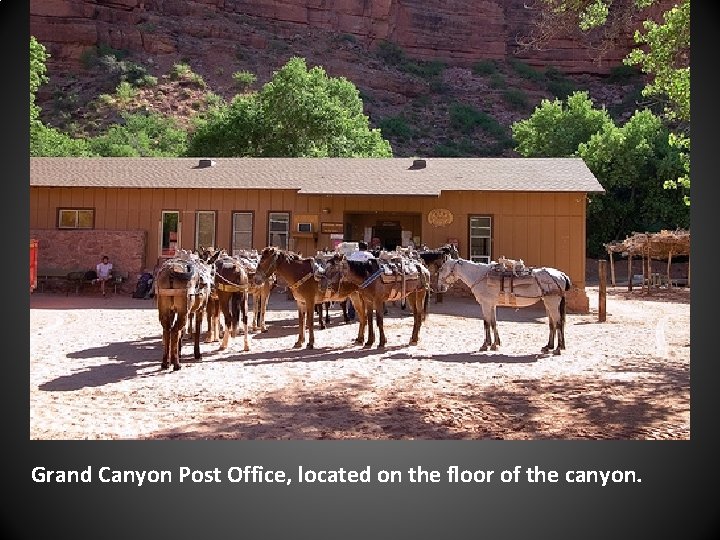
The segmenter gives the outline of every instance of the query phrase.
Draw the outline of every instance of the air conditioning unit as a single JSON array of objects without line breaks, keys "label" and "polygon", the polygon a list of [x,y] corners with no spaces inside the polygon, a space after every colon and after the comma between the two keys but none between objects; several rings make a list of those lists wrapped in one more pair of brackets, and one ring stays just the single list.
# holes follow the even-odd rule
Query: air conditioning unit
[{"label": "air conditioning unit", "polygon": [[309,233],[313,232],[313,224],[310,222],[299,222],[297,225],[297,231],[300,233]]}]

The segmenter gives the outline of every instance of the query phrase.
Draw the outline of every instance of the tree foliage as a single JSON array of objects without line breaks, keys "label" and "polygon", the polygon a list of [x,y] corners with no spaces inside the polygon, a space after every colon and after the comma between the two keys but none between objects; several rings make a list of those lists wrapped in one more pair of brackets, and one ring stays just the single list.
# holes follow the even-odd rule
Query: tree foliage
[{"label": "tree foliage", "polygon": [[330,78],[320,66],[308,69],[303,58],[293,58],[257,93],[236,96],[229,105],[221,108],[198,125],[190,140],[187,154],[191,156],[213,155],[218,156],[300,157],[391,157],[392,151],[389,142],[383,139],[379,129],[370,129],[368,117],[363,114],[363,105],[356,87],[346,78]]},{"label": "tree foliage", "polygon": [[661,0],[531,0],[531,7],[538,8],[534,29],[520,44],[525,47],[541,48],[553,38],[563,33],[571,33],[573,28],[582,32],[589,47],[596,49],[596,59],[601,60],[604,54],[616,46],[619,38],[625,35],[643,18],[641,30],[635,30],[634,37],[638,47],[632,50],[624,60],[624,64],[638,66],[649,78],[642,95],[665,102],[665,120],[670,129],[669,142],[679,150],[683,164],[683,172],[676,178],[667,180],[664,187],[679,189],[685,192],[685,201],[689,206],[690,172],[690,142],[689,133],[690,111],[690,0],[678,0],[675,5],[663,13],[662,21],[653,20],[646,9],[661,4]]},{"label": "tree foliage", "polygon": [[42,84],[47,81],[46,70],[46,63],[48,56],[45,47],[32,36],[30,38],[30,119],[31,125],[38,120],[40,108],[35,104],[35,96],[37,91]]},{"label": "tree foliage", "polygon": [[662,119],[647,110],[637,111],[621,128],[609,123],[586,142],[579,145],[577,155],[582,158],[607,191],[604,195],[590,197],[587,222],[588,240],[588,252],[599,257],[604,251],[601,244],[613,240],[621,240],[633,232],[658,231],[662,229],[685,228],[689,226],[689,209],[685,203],[683,190],[664,190],[664,183],[682,174],[683,166],[679,150],[670,144],[668,128],[664,126]]},{"label": "tree foliage", "polygon": [[35,122],[31,122],[30,131],[30,156],[35,157],[91,157],[95,155],[87,141],[80,139],[74,139],[54,128],[45,125],[38,120]]},{"label": "tree foliage", "polygon": [[41,156],[58,157],[81,156],[89,156],[93,154],[85,141],[72,138],[54,128],[44,125],[39,117],[41,109],[35,104],[35,95],[42,84],[48,81],[46,73],[46,63],[49,56],[44,46],[32,35],[29,43],[30,51],[30,78],[29,82],[30,94],[30,112],[29,116],[30,128],[30,155],[34,157]]},{"label": "tree foliage", "polygon": [[123,114],[124,123],[111,126],[106,133],[90,140],[90,147],[96,155],[104,157],[173,157],[183,155],[187,145],[187,132],[180,128],[174,120],[156,113],[148,114]]},{"label": "tree foliage", "polygon": [[528,119],[516,122],[513,126],[513,134],[519,154],[528,157],[581,157],[605,189],[605,194],[591,196],[587,216],[587,251],[589,256],[601,256],[604,252],[602,244],[614,240],[618,240],[635,231],[655,231],[665,228],[687,227],[689,223],[689,209],[683,202],[683,189],[671,190],[663,189],[663,183],[682,174],[683,166],[680,150],[670,144],[669,132],[662,119],[647,110],[638,111],[621,127],[616,126],[604,109],[594,109],[585,92],[576,92],[569,97],[566,105],[558,100],[552,102],[545,100]]},{"label": "tree foliage", "polygon": [[595,109],[588,93],[584,91],[577,91],[570,95],[566,102],[556,99],[552,101],[544,99],[528,119],[516,122],[511,126],[513,137],[517,144],[516,150],[524,157],[567,157],[575,154],[580,143],[587,142],[591,136],[613,122],[605,109]]}]

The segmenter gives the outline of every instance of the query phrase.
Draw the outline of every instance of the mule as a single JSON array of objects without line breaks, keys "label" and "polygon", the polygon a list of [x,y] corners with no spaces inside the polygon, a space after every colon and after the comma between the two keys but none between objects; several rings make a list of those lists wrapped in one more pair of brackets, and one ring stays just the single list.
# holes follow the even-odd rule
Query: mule
[{"label": "mule", "polygon": [[[323,302],[341,301],[350,297],[356,306],[361,302],[355,285],[339,280],[332,282],[321,273],[317,272],[317,265],[314,258],[302,258],[294,253],[271,246],[264,249],[261,253],[254,279],[257,285],[261,283],[274,273],[285,280],[297,304],[298,310],[298,339],[292,348],[300,348],[306,341],[306,327],[308,332],[307,343],[307,349],[314,349],[314,306]],[[359,317],[362,321],[363,314],[359,313]]]},{"label": "mule", "polygon": [[[315,306],[315,311],[318,315],[319,325],[320,329],[324,329],[330,324],[330,319],[329,310],[333,302],[324,302]],[[352,322],[348,314],[347,303],[347,299],[346,299],[339,302],[343,315],[343,319],[345,323]],[[322,313],[324,308],[324,314]]]},{"label": "mule", "polygon": [[[378,347],[384,347],[387,342],[384,326],[385,303],[404,299],[410,304],[413,315],[413,328],[409,345],[417,345],[422,322],[426,319],[429,288],[429,271],[421,262],[403,258],[399,271],[391,276],[386,275],[385,264],[381,259],[374,258],[369,260],[344,260],[336,266],[342,283],[348,282],[357,287],[363,307],[364,315],[360,320],[358,336],[354,343],[363,344],[366,325],[369,334],[363,346],[370,347],[375,343],[375,333],[372,319],[374,311],[379,334]],[[415,270],[412,274],[407,271],[409,269]]]},{"label": "mule", "polygon": [[276,280],[274,275],[269,277],[261,283],[256,283],[254,278],[259,260],[259,255],[256,250],[249,251],[245,250],[238,253],[236,256],[245,267],[248,274],[249,286],[249,292],[252,298],[253,310],[253,316],[251,330],[255,332],[261,332],[263,333],[268,331],[265,321],[267,306],[269,300],[273,289],[276,285]]},{"label": "mule", "polygon": [[[438,293],[438,273],[440,268],[446,260],[459,258],[459,254],[454,244],[447,244],[437,249],[429,249],[424,247],[416,252],[430,272],[430,281],[431,291]],[[439,293],[435,299],[435,303],[441,302],[441,297]]]},{"label": "mule", "polygon": [[[520,269],[515,265],[508,271],[505,264],[485,264],[459,258],[447,260],[440,269],[438,277],[441,290],[446,291],[448,285],[459,279],[469,287],[476,300],[482,307],[485,334],[485,338],[480,351],[497,350],[501,343],[497,328],[496,305],[509,305],[515,307],[526,307],[542,300],[548,317],[549,333],[548,343],[540,349],[544,354],[552,350],[554,355],[559,355],[561,350],[565,349],[566,293],[571,287],[571,279],[563,272],[553,268],[532,268]],[[557,347],[553,344],[557,333]]]},{"label": "mule", "polygon": [[243,331],[243,351],[249,351],[248,330],[248,297],[250,286],[248,274],[243,264],[237,258],[224,254],[217,258],[215,262],[215,287],[218,299],[218,303],[223,315],[224,323],[223,336],[219,349],[224,350],[228,348],[230,336],[237,337],[239,324],[242,323]]},{"label": "mule", "polygon": [[211,290],[212,278],[209,267],[199,260],[187,257],[177,257],[163,261],[157,270],[154,279],[155,293],[159,319],[163,329],[163,353],[161,369],[168,369],[171,363],[174,371],[181,369],[180,360],[182,339],[190,313],[197,319],[194,327],[194,357],[199,360],[202,356],[200,351],[199,336],[203,316]]}]

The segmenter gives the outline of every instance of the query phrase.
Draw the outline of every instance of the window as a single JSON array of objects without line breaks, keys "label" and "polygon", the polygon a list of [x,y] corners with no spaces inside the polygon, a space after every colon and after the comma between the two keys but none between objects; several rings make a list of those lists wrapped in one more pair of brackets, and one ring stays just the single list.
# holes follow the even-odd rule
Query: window
[{"label": "window", "polygon": [[469,221],[469,259],[475,262],[487,263],[491,262],[492,217],[488,216],[470,216]]},{"label": "window", "polygon": [[253,226],[253,214],[250,212],[234,212],[232,218],[232,243],[231,250],[233,255],[237,255],[242,250],[252,250]]},{"label": "window", "polygon": [[288,244],[290,220],[290,214],[285,212],[269,212],[268,232],[269,230],[268,246],[274,246],[284,250],[288,250]]},{"label": "window", "polygon": [[163,211],[160,226],[160,255],[163,257],[170,257],[175,256],[180,244],[180,220],[178,211]]},{"label": "window", "polygon": [[94,209],[73,209],[63,208],[58,210],[58,228],[65,229],[90,229],[94,228]]},{"label": "window", "polygon": [[214,211],[198,211],[196,214],[196,226],[195,249],[199,250],[203,248],[215,247],[216,215]]}]

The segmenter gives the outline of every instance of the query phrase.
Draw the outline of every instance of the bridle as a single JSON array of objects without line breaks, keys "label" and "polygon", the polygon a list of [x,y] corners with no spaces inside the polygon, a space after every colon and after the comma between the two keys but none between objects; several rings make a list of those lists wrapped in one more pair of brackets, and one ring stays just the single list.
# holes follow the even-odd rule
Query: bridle
[{"label": "bridle", "polygon": [[254,278],[256,284],[264,282],[276,271],[280,254],[279,250],[273,250],[272,255],[267,258],[271,261],[267,265],[267,269],[263,270],[260,263],[258,263],[255,273]]}]

